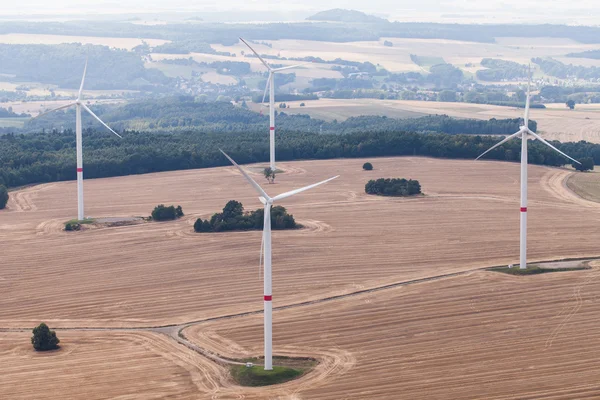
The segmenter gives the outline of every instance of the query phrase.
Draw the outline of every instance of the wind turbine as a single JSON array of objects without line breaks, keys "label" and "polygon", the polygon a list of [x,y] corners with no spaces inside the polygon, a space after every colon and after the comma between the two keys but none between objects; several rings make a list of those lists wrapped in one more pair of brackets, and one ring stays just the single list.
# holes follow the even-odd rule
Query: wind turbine
[{"label": "wind turbine", "polygon": [[40,114],[31,119],[35,119],[50,113],[75,106],[76,108],[76,141],[77,163],[77,185],[78,207],[78,220],[84,220],[83,176],[82,138],[81,109],[84,109],[110,131],[120,138],[123,138],[113,130],[85,105],[82,100],[82,95],[88,62],[86,61],[82,79],[77,98],[75,102],[47,111]]},{"label": "wind turbine", "polygon": [[248,182],[260,195],[259,199],[264,206],[264,222],[261,252],[264,247],[264,273],[263,277],[264,281],[264,351],[265,355],[264,370],[272,370],[272,272],[271,231],[271,209],[274,202],[281,200],[302,192],[313,188],[337,178],[339,175],[317,183],[305,187],[280,194],[274,197],[270,197],[261,187],[258,183],[251,178],[237,163],[222,150],[220,150],[241,173]]},{"label": "wind turbine", "polygon": [[507,137],[480,155],[476,160],[479,159],[489,152],[514,138],[521,137],[521,159],[520,170],[521,174],[520,178],[521,182],[520,206],[520,269],[527,269],[527,210],[528,200],[527,196],[528,184],[527,186],[528,173],[527,169],[528,163],[528,155],[527,142],[530,135],[534,140],[536,139],[560,154],[573,161],[580,164],[580,162],[565,154],[549,143],[540,136],[529,129],[528,125],[529,121],[530,97],[531,75],[530,67],[529,66],[526,104],[524,118],[524,125],[520,127],[519,131]]},{"label": "wind turbine", "polygon": [[269,91],[269,105],[270,127],[270,167],[272,171],[276,171],[275,160],[275,108],[274,104],[275,98],[274,75],[279,72],[290,69],[296,68],[305,64],[300,64],[278,68],[273,68],[249,45],[245,40],[240,37],[240,39],[258,58],[265,66],[269,72],[268,79],[266,84],[262,102],[264,103],[268,89]]}]

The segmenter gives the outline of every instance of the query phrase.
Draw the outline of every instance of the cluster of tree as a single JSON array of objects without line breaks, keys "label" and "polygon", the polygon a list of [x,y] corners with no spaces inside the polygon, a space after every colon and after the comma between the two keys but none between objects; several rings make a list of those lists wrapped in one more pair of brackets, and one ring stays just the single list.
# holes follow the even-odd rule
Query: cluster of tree
[{"label": "cluster of tree", "polygon": [[4,108],[0,107],[0,118],[14,118],[23,117],[21,118],[27,117],[31,117],[31,115],[29,114],[24,113],[18,114],[14,112],[13,111],[12,107]]},{"label": "cluster of tree", "polygon": [[565,103],[569,100],[572,100],[578,103],[600,103],[600,87],[596,86],[571,86],[567,87],[561,86],[545,86],[541,88],[539,95],[547,101],[557,103]]},{"label": "cluster of tree", "polygon": [[151,214],[152,220],[157,221],[161,221],[174,220],[183,216],[184,216],[181,205],[176,207],[172,205],[170,206],[165,206],[164,204],[160,204],[154,208]]},{"label": "cluster of tree", "polygon": [[0,73],[15,75],[15,80],[38,82],[54,84],[67,88],[78,88],[80,84],[86,57],[89,59],[86,81],[86,89],[128,89],[153,90],[155,85],[165,85],[171,83],[171,78],[167,78],[161,71],[154,69],[146,69],[140,55],[124,50],[113,49],[104,46],[73,44],[43,45],[22,45],[0,44]]},{"label": "cluster of tree", "polygon": [[[264,226],[264,209],[262,208],[245,213],[242,203],[231,199],[224,207],[222,212],[214,214],[210,219],[204,220],[198,218],[194,225],[195,232],[217,232],[228,231],[251,230],[262,230]],[[274,230],[295,229],[300,226],[295,222],[293,215],[288,214],[286,209],[281,206],[275,206],[271,208],[271,228]]]},{"label": "cluster of tree", "polygon": [[7,189],[5,185],[0,185],[0,210],[5,208],[7,203],[9,199],[9,194]]},{"label": "cluster of tree", "polygon": [[61,342],[56,335],[55,331],[50,330],[48,326],[44,323],[42,323],[33,329],[33,335],[31,339],[31,343],[36,351],[43,351],[54,350],[60,347],[57,345]]},{"label": "cluster of tree", "polygon": [[65,231],[69,231],[69,232],[73,231],[77,231],[81,230],[81,224],[78,222],[74,221],[70,221],[65,224]]},{"label": "cluster of tree", "polygon": [[567,54],[567,57],[578,58],[579,58],[600,59],[600,50],[587,50],[589,51],[585,51],[577,53],[571,53]]},{"label": "cluster of tree", "polygon": [[542,71],[547,74],[553,76],[563,79],[572,78],[587,80],[595,80],[600,79],[600,67],[593,66],[589,67],[573,65],[571,64],[567,65],[557,60],[550,58],[533,58],[532,62],[539,65]]},{"label": "cluster of tree", "polygon": [[486,69],[477,71],[476,75],[477,79],[484,81],[497,81],[519,79],[527,77],[528,70],[527,66],[515,62],[497,59],[488,58],[484,58],[481,63]]},{"label": "cluster of tree", "polygon": [[421,194],[421,188],[420,183],[416,180],[400,178],[382,178],[375,180],[369,180],[365,187],[365,192],[369,194],[385,196],[409,196]]}]

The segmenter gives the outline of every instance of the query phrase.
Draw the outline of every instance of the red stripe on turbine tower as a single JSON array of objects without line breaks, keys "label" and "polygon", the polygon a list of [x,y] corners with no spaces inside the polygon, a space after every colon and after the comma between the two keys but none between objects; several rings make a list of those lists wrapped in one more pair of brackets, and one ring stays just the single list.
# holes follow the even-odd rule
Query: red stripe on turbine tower
[{"label": "red stripe on turbine tower", "polygon": [[527,207],[521,207],[520,210],[522,212],[527,212]]},{"label": "red stripe on turbine tower", "polygon": [[83,168],[77,168],[77,172],[83,172]]},{"label": "red stripe on turbine tower", "polygon": [[271,128],[270,126],[270,130],[273,130],[274,132],[275,128],[273,125]]},{"label": "red stripe on turbine tower", "polygon": [[272,297],[270,294],[269,296],[265,295],[264,297],[264,301],[272,301]]}]

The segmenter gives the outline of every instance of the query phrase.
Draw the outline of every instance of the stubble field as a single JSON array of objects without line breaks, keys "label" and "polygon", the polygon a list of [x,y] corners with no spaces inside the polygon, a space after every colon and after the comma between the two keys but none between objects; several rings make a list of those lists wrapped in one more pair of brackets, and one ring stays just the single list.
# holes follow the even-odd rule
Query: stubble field
[{"label": "stubble field", "polygon": [[[447,115],[457,118],[471,118],[488,120],[492,118],[502,119],[507,118],[522,118],[524,109],[520,108],[468,103],[433,102],[397,100],[354,99],[350,100],[338,99],[321,99],[317,100],[303,101],[306,106],[300,107],[300,102],[288,102],[292,107],[285,113],[307,114],[312,117],[331,121],[335,119],[342,121],[352,116],[365,115],[382,115],[394,118],[408,118],[426,115]],[[584,105],[577,105],[575,110],[570,110],[563,104],[549,104],[546,109],[531,109],[530,115],[538,124],[538,131],[542,133],[545,139],[558,140],[562,142],[574,142],[585,140],[594,143],[600,143],[600,107],[594,104]]]},{"label": "stubble field", "polygon": [[[340,174],[341,178],[283,203],[305,228],[298,231],[274,232],[274,307],[314,300],[316,304],[274,312],[275,354],[315,356],[322,361],[316,370],[297,381],[267,389],[243,389],[229,382],[225,368],[176,343],[152,327],[186,323],[262,309],[262,284],[257,277],[261,232],[193,234],[192,225],[196,217],[207,218],[231,199],[242,201],[247,210],[261,206],[252,190],[232,167],[174,172],[86,181],[86,215],[97,217],[148,215],[155,204],[181,204],[186,215],[182,220],[67,233],[60,229],[76,213],[75,182],[53,183],[12,192],[8,210],[0,212],[0,239],[4,245],[0,273],[0,363],[11,366],[0,380],[0,398],[35,398],[50,391],[58,398],[81,398],[82,386],[63,383],[87,379],[86,398],[264,398],[312,399],[385,398],[401,393],[413,398],[508,398],[556,394],[557,398],[598,391],[596,323],[596,270],[516,278],[473,269],[515,262],[518,256],[518,164],[448,160],[409,157],[372,159],[375,171],[362,172],[362,159],[282,163],[277,185],[265,185],[268,192],[275,194]],[[598,256],[600,205],[572,194],[563,183],[572,171],[534,166],[530,168],[530,261]],[[200,347],[233,357],[261,354],[260,314],[241,318],[194,323],[182,332]],[[381,198],[364,195],[366,180],[380,177],[406,177],[420,180],[425,196],[408,199]],[[27,329],[43,320],[58,331],[65,348],[44,358],[29,350]],[[432,276],[437,279],[321,302],[325,298]],[[57,357],[54,384],[28,384],[40,379],[50,357]],[[134,391],[131,385],[141,379],[151,383]]]}]

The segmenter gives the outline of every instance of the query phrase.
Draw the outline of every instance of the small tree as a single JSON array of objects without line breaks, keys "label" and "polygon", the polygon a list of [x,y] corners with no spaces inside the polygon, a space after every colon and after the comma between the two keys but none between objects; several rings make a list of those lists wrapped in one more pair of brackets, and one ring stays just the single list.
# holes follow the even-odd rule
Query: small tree
[{"label": "small tree", "polygon": [[570,99],[566,102],[566,106],[572,110],[574,109],[576,104],[574,100]]},{"label": "small tree", "polygon": [[363,164],[363,170],[369,171],[373,170],[373,165],[369,162],[367,162]]},{"label": "small tree", "polygon": [[9,197],[8,191],[6,187],[4,185],[0,185],[0,209],[4,209],[8,201]]},{"label": "small tree", "polygon": [[268,167],[263,170],[263,174],[270,184],[274,183],[275,178],[276,176],[275,171],[270,168],[271,167]]},{"label": "small tree", "polygon": [[57,349],[60,341],[56,336],[55,332],[50,330],[49,328],[45,323],[41,323],[40,325],[33,329],[33,335],[31,341],[33,346],[36,351],[45,351]]},{"label": "small tree", "polygon": [[182,217],[184,215],[181,206],[176,207],[172,205],[167,207],[162,203],[153,209],[151,216],[153,220],[158,221],[174,220],[174,219]]},{"label": "small tree", "polygon": [[594,168],[594,162],[593,158],[589,157],[585,157],[578,160],[582,163],[580,164],[573,162],[572,165],[577,171],[581,171],[581,172],[593,170]]}]

